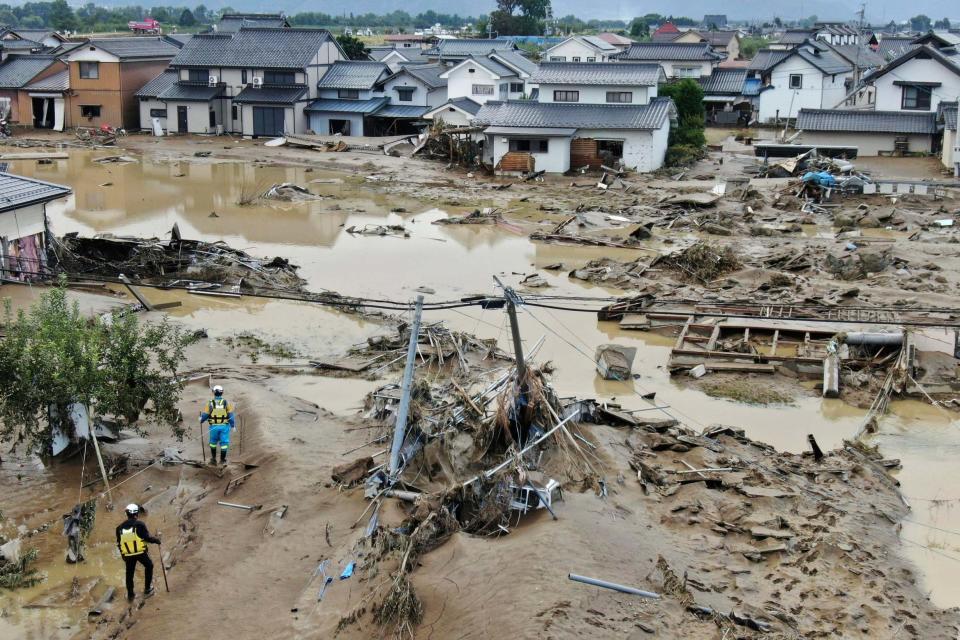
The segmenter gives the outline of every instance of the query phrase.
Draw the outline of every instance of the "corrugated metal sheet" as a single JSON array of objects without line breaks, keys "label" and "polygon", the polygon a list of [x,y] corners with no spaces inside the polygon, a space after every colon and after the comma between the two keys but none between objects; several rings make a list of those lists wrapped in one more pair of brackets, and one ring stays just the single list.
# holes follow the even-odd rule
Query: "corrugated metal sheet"
[{"label": "corrugated metal sheet", "polygon": [[305,107],[305,111],[312,112],[319,112],[323,111],[328,112],[370,114],[376,112],[389,102],[389,98],[383,97],[366,100],[351,100],[319,99],[312,102]]},{"label": "corrugated metal sheet", "polygon": [[936,113],[914,113],[898,111],[873,111],[810,109],[800,109],[797,120],[797,130],[811,131],[880,133],[917,134],[932,134],[937,132]]}]

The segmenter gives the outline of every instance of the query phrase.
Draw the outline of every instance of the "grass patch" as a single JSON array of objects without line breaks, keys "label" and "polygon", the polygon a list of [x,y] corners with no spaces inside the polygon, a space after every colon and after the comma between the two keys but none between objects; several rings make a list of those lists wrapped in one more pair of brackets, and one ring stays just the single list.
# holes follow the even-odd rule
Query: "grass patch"
[{"label": "grass patch", "polygon": [[222,338],[221,341],[230,348],[246,352],[254,363],[258,362],[260,356],[265,355],[270,356],[276,359],[289,360],[301,356],[291,344],[281,342],[271,343],[249,332],[244,332],[235,336]]},{"label": "grass patch", "polygon": [[701,384],[702,390],[711,397],[727,399],[747,404],[758,405],[769,405],[778,404],[791,405],[795,402],[793,397],[758,383],[756,380],[708,381]]}]

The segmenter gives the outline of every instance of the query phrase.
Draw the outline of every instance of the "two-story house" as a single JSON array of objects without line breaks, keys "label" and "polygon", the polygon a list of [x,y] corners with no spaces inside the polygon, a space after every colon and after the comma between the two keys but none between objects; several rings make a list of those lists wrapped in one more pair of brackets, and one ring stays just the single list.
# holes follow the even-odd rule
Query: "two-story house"
[{"label": "two-story house", "polygon": [[73,49],[62,58],[68,63],[70,96],[68,121],[77,126],[97,127],[104,125],[133,129],[140,127],[140,109],[136,92],[167,67],[179,51],[178,45],[163,37],[141,37],[94,38]]},{"label": "two-story house", "polygon": [[923,44],[909,50],[867,78],[866,82],[873,87],[875,93],[874,108],[881,111],[937,112],[940,102],[955,102],[960,96],[960,52],[951,47],[937,48],[929,44]]},{"label": "two-story house", "polygon": [[387,64],[370,61],[339,61],[330,67],[318,83],[318,97],[307,106],[306,110],[309,115],[310,130],[319,135],[365,136],[373,134],[373,128],[368,118],[391,102],[390,98],[375,90],[379,83],[391,75]]},{"label": "two-story house", "polygon": [[154,110],[158,119],[162,112],[154,104],[163,102],[168,132],[205,133],[225,132],[255,137],[305,132],[308,128],[305,106],[317,97],[317,83],[331,66],[347,57],[329,32],[322,29],[241,26],[236,32],[195,35],[186,43],[169,65],[176,75],[175,82],[167,84],[166,76],[157,79],[156,86],[163,89],[155,96],[139,93],[144,109]]},{"label": "two-story house", "polygon": [[598,36],[590,36],[574,35],[546,50],[541,58],[545,61],[558,62],[604,62],[609,60],[611,56],[624,50],[625,47],[616,46]]},{"label": "two-story house", "polygon": [[542,64],[529,81],[539,87],[538,100],[502,101],[486,101],[472,120],[473,125],[485,125],[485,160],[501,172],[532,171],[562,172],[587,166],[621,166],[643,172],[655,170],[663,164],[671,124],[677,117],[672,99],[656,97],[658,84],[666,78],[659,64],[617,63],[546,63]]},{"label": "two-story house", "polygon": [[801,109],[834,109],[845,101],[854,67],[825,43],[808,39],[804,44],[788,51],[765,52],[755,59],[748,71],[761,79],[761,87],[758,102],[758,121],[766,123],[795,118]]},{"label": "two-story house", "polygon": [[468,97],[481,104],[489,100],[504,100],[521,99],[528,94],[527,82],[538,66],[514,50],[489,51],[485,56],[468,57],[440,74],[440,78],[446,80],[448,98]]},{"label": "two-story house", "polygon": [[428,62],[427,58],[419,47],[375,46],[369,48],[369,58],[373,61],[386,63],[392,72],[396,72],[403,66],[410,64],[423,64]]},{"label": "two-story house", "polygon": [[468,58],[485,56],[492,51],[515,51],[517,47],[513,40],[504,38],[482,39],[464,39],[444,38],[437,41],[435,45],[427,49],[423,53],[430,62],[442,62],[448,66],[452,66]]},{"label": "two-story house", "polygon": [[666,77],[670,79],[692,78],[698,80],[703,76],[709,76],[717,65],[724,59],[722,55],[714,51],[708,43],[667,43],[645,42],[633,44],[623,52],[612,56],[613,59],[624,62],[643,62],[660,64]]}]

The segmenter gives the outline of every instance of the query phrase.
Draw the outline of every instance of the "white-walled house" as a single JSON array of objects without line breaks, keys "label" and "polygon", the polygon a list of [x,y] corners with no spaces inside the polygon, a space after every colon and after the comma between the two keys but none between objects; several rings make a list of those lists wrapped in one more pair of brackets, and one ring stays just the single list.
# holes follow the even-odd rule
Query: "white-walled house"
[{"label": "white-walled house", "polygon": [[633,44],[623,52],[613,55],[612,59],[623,62],[643,62],[660,64],[667,79],[691,78],[696,79],[710,75],[715,67],[724,59],[723,55],[716,53],[708,43],[643,42]]},{"label": "white-walled house", "polygon": [[618,47],[597,36],[588,36],[574,35],[546,50],[541,60],[553,62],[607,62],[611,56],[622,51],[623,47]]},{"label": "white-walled house", "polygon": [[386,63],[392,72],[396,72],[403,66],[407,64],[424,64],[428,61],[422,50],[418,47],[399,47],[395,46],[379,47],[369,47],[369,56],[371,60]]},{"label": "white-walled house", "polygon": [[[167,130],[171,133],[206,133],[223,132],[255,137],[307,132],[308,126],[304,108],[317,95],[317,83],[331,65],[347,57],[328,31],[321,29],[250,27],[242,26],[234,32],[196,35],[189,39],[170,63],[170,68],[176,75],[176,80],[156,96],[140,94],[141,99],[165,104]],[[151,127],[149,118],[140,125],[145,128]]]},{"label": "white-walled house", "polygon": [[71,195],[71,188],[2,172],[0,176],[0,193],[4,194],[0,202],[0,278],[24,281],[38,279],[47,259],[48,232],[45,206],[48,202]]},{"label": "white-walled house", "polygon": [[530,79],[530,83],[539,86],[538,101],[542,103],[559,102],[590,104],[647,104],[657,96],[658,84],[666,80],[659,64],[625,62],[613,64],[607,63],[543,62]]},{"label": "white-walled house", "polygon": [[911,49],[866,79],[875,91],[874,105],[877,110],[893,110],[937,112],[940,102],[956,102],[960,96],[960,53],[951,48],[938,49],[928,44]]},{"label": "white-walled house", "polygon": [[802,131],[797,143],[807,145],[817,144],[858,147],[858,156],[875,156],[914,153],[929,153],[934,150],[937,137],[936,113],[914,113],[899,111],[879,111],[848,109],[802,109],[797,116],[797,130]]},{"label": "white-walled house", "polygon": [[387,105],[391,101],[376,89],[378,84],[390,76],[389,69],[385,63],[366,61],[339,61],[330,67],[318,84],[318,98],[306,107],[310,122],[310,130],[319,135],[333,135],[358,136],[371,135],[367,130],[367,118]]},{"label": "white-walled house", "polygon": [[770,56],[771,66],[758,71],[751,67],[751,71],[759,73],[762,83],[758,101],[758,121],[765,123],[774,122],[790,118],[795,118],[801,109],[832,109],[843,103],[848,91],[848,81],[853,77],[854,67],[824,43],[808,40],[802,45],[787,52],[782,56]]},{"label": "white-walled house", "polygon": [[468,97],[481,104],[489,100],[500,100],[519,99],[527,95],[527,80],[530,76],[530,71],[537,67],[533,63],[525,59],[525,64],[530,65],[525,71],[518,60],[509,65],[504,57],[494,52],[484,57],[469,57],[440,74],[440,78],[446,80],[448,98]]},{"label": "white-walled house", "polygon": [[485,126],[484,160],[501,173],[540,171],[559,173],[585,166],[616,165],[642,172],[654,171],[663,165],[671,125],[676,119],[676,109],[671,99],[656,97],[646,104],[599,104],[523,101],[487,101],[472,121]]},{"label": "white-walled house", "polygon": [[447,101],[447,81],[439,76],[448,68],[438,63],[426,64],[404,65],[387,77],[375,84],[375,92],[391,99],[393,103],[427,107],[435,107]]},{"label": "white-walled house", "polygon": [[468,97],[460,97],[451,99],[440,105],[427,111],[423,116],[424,119],[429,121],[442,120],[446,125],[458,127],[471,125],[474,118],[479,111],[482,105]]}]

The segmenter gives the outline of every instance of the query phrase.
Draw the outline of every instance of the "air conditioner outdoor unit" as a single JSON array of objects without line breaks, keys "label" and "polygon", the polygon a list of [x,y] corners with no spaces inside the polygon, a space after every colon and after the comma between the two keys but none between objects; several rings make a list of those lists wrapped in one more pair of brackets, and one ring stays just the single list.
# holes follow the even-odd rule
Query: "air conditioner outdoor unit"
[{"label": "air conditioner outdoor unit", "polygon": [[255,88],[262,88],[263,83],[263,79],[259,77],[254,77],[252,80],[252,86]]},{"label": "air conditioner outdoor unit", "polygon": [[209,75],[211,76],[208,76],[208,86],[213,87],[217,85],[218,83],[218,77],[213,75]]}]

